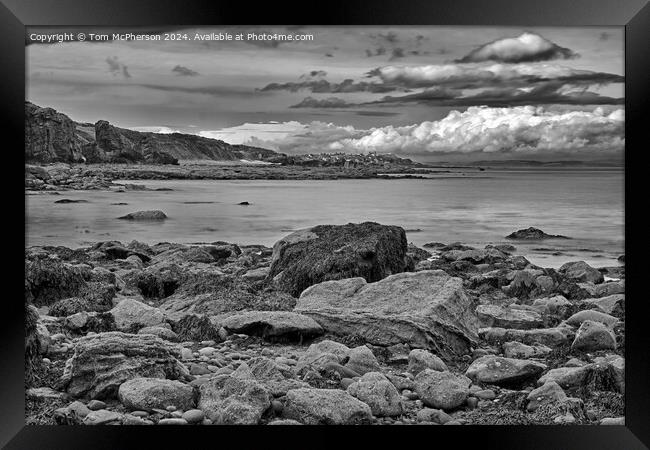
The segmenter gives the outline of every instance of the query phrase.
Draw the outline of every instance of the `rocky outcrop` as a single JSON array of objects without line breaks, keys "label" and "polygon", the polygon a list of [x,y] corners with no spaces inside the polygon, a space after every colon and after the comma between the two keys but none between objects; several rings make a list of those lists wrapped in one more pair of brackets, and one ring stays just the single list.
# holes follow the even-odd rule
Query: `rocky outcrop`
[{"label": "rocky outcrop", "polygon": [[322,225],[294,232],[274,244],[269,276],[282,290],[296,297],[309,286],[325,281],[356,277],[361,277],[370,282],[378,281],[392,274],[403,272],[408,269],[406,232],[400,227],[381,225],[371,221],[358,224],[336,225]]},{"label": "rocky outcrop", "polygon": [[521,229],[514,232],[507,236],[506,235],[506,239],[519,240],[532,240],[555,239],[571,239],[567,237],[562,235],[550,235],[546,233],[539,229],[532,227],[525,229]]},{"label": "rocky outcrop", "polygon": [[80,338],[75,347],[73,356],[67,361],[61,383],[68,393],[75,397],[106,398],[117,396],[119,385],[130,379],[140,377],[178,379],[189,375],[186,368],[178,361],[180,350],[175,346],[155,336],[147,334],[136,335],[119,332],[107,332]]},{"label": "rocky outcrop", "polygon": [[147,211],[139,211],[127,214],[118,218],[118,219],[140,221],[156,221],[163,220],[167,218],[166,214],[162,211],[158,210],[151,210]]},{"label": "rocky outcrop", "polygon": [[77,124],[64,114],[59,113],[51,108],[43,108],[29,102],[25,102],[25,159],[29,161],[46,163],[55,161],[76,162],[82,162],[84,158],[82,150],[84,145],[92,142],[92,137],[77,130]]},{"label": "rocky outcrop", "polygon": [[386,346],[407,342],[411,347],[434,349],[439,355],[461,354],[466,353],[476,337],[478,323],[474,311],[475,306],[472,299],[463,290],[461,279],[451,277],[442,270],[396,274],[375,283],[368,283],[362,278],[353,278],[337,281],[328,281],[311,287],[303,292],[296,305],[295,311],[312,317],[327,331],[340,335],[357,336],[372,344]]}]

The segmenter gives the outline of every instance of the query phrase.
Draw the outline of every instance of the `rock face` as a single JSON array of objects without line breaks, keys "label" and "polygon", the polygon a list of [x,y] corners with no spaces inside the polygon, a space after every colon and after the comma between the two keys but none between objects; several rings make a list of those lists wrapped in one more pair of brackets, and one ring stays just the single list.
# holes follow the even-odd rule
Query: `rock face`
[{"label": "rock face", "polygon": [[440,270],[396,274],[375,283],[368,283],[362,278],[353,278],[337,281],[328,281],[311,287],[303,292],[296,305],[295,311],[312,317],[326,330],[335,334],[357,336],[372,344],[387,346],[406,342],[413,347],[431,349],[442,355],[466,353],[476,339],[477,325],[473,302],[463,289],[461,279],[452,277]]},{"label": "rock face", "polygon": [[149,211],[139,211],[127,214],[118,218],[118,219],[139,221],[142,220],[151,221],[155,221],[167,219],[167,215],[163,211],[157,210],[151,210]]},{"label": "rock face", "polygon": [[255,380],[237,378],[227,375],[221,375],[211,379],[199,388],[200,393],[199,397],[198,408],[204,411],[209,419],[215,424],[234,425],[258,425],[263,413],[271,406],[272,395]]},{"label": "rock face", "polygon": [[583,261],[578,261],[574,262],[569,262],[562,265],[558,271],[566,277],[581,282],[591,282],[595,284],[601,283],[605,280],[603,274]]},{"label": "rock face", "polygon": [[119,332],[107,332],[80,338],[75,347],[73,356],[67,361],[62,379],[62,384],[69,394],[75,397],[106,398],[117,396],[119,386],[127,380],[138,377],[178,379],[189,375],[186,368],[179,362],[180,352],[178,348],[153,335],[136,335]]},{"label": "rock face", "polygon": [[438,409],[448,410],[456,408],[464,404],[469,393],[470,379],[462,375],[456,375],[450,372],[440,372],[429,369],[425,369],[415,377],[416,390],[424,404],[430,407]]},{"label": "rock face", "polygon": [[399,394],[393,384],[382,374],[378,372],[368,372],[362,376],[359,380],[351,384],[347,389],[348,393],[370,406],[373,415],[378,416],[396,416],[402,414],[402,407]]},{"label": "rock face", "polygon": [[466,375],[475,381],[489,384],[502,385],[511,385],[523,382],[536,377],[540,375],[547,367],[546,365],[533,361],[499,357],[492,355],[488,355],[475,360],[466,371]]},{"label": "rock face", "polygon": [[321,225],[292,233],[274,244],[269,279],[273,279],[281,289],[296,297],[309,286],[325,281],[356,277],[361,277],[370,282],[378,281],[392,274],[403,272],[408,269],[406,232],[400,227],[381,225],[369,221],[361,224],[333,225]]},{"label": "rock face", "polygon": [[285,405],[282,413],[283,417],[295,420],[306,425],[353,425],[370,423],[372,418],[371,407],[344,391],[332,389],[318,389],[304,388],[291,390],[287,393]]},{"label": "rock face", "polygon": [[118,394],[119,400],[128,408],[132,410],[143,410],[147,411],[153,408],[161,409],[165,409],[169,406],[173,406],[177,409],[185,411],[194,407],[194,394],[191,386],[178,381],[172,380],[149,378],[134,378],[125,382],[119,387]]},{"label": "rock face", "polygon": [[521,229],[514,232],[507,236],[506,235],[506,239],[521,240],[532,240],[555,239],[569,239],[568,237],[560,235],[551,235],[547,234],[541,230],[533,227],[530,227],[526,229]]},{"label": "rock face", "polygon": [[245,160],[263,160],[272,159],[281,155],[271,150],[243,145],[231,145],[222,141],[198,136],[178,133],[165,134],[135,131],[116,127],[103,119],[94,124],[73,122],[69,117],[50,108],[44,108],[25,101],[25,160],[35,162],[114,162],[121,163],[142,162],[152,164],[178,164],[179,159],[187,160],[200,159],[235,161]]},{"label": "rock face", "polygon": [[250,311],[233,315],[226,318],[222,321],[221,325],[227,330],[234,333],[240,333],[259,336],[272,341],[301,341],[304,339],[310,339],[323,334],[323,329],[316,321],[309,317],[292,312],[284,311]]},{"label": "rock face", "polygon": [[134,332],[141,328],[148,327],[153,327],[162,324],[164,320],[164,314],[158,309],[132,299],[124,299],[110,311],[114,318],[116,326],[119,331]]}]

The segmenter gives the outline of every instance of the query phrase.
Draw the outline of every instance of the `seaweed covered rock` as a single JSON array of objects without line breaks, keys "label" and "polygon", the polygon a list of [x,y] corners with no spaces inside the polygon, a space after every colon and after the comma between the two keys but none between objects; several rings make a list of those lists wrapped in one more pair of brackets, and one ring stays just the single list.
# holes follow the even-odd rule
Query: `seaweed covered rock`
[{"label": "seaweed covered rock", "polygon": [[514,232],[507,236],[506,235],[506,239],[519,240],[533,240],[556,239],[569,239],[568,237],[561,235],[550,235],[539,229],[534,227],[530,227],[526,229],[521,229]]},{"label": "seaweed covered rock", "polygon": [[362,278],[353,278],[336,281],[327,281],[313,286],[304,291],[298,301],[295,311],[312,317],[327,331],[341,336],[356,336],[367,343],[384,346],[407,343],[412,347],[432,349],[442,357],[467,353],[471,345],[476,342],[478,321],[474,312],[475,307],[474,300],[465,293],[461,279],[453,277],[440,270],[396,274],[374,283],[368,283]]},{"label": "seaweed covered rock", "polygon": [[86,266],[77,266],[63,262],[57,258],[43,257],[37,257],[25,260],[25,273],[26,289],[31,296],[33,304],[37,306],[49,305],[60,299],[78,295],[85,286],[87,280],[90,276],[90,268]]},{"label": "seaweed covered rock", "polygon": [[41,348],[37,333],[37,329],[39,316],[37,309],[25,301],[25,383],[27,387],[32,385],[41,365]]},{"label": "seaweed covered rock", "polygon": [[138,377],[179,379],[189,376],[187,370],[178,360],[180,353],[179,347],[166,342],[155,336],[147,334],[137,335],[118,332],[106,332],[80,338],[75,347],[73,356],[67,361],[61,383],[62,387],[73,397],[108,398],[116,396],[120,385],[127,380]]},{"label": "seaweed covered rock", "polygon": [[355,277],[361,277],[370,282],[378,281],[390,275],[406,271],[410,260],[407,256],[407,243],[405,231],[401,227],[381,225],[371,221],[358,224],[336,225],[321,225],[292,233],[274,244],[269,278],[275,281],[281,289],[297,297],[307,287],[324,281]]},{"label": "seaweed covered rock", "polygon": [[220,341],[218,330],[210,320],[208,316],[202,315],[188,314],[181,317],[179,320],[172,322],[172,329],[181,341],[204,341],[211,340]]}]

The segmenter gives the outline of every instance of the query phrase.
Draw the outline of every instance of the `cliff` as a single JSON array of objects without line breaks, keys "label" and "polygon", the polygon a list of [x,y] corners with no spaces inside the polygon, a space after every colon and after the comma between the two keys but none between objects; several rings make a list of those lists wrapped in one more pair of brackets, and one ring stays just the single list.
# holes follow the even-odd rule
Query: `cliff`
[{"label": "cliff", "polygon": [[179,160],[213,160],[217,161],[268,160],[280,155],[272,150],[242,145],[232,145],[220,140],[180,133],[164,134],[141,132],[115,127],[103,119],[93,124],[75,122],[65,115],[51,108],[40,107],[30,102],[25,102],[25,158],[27,162],[85,162],[89,163],[110,162],[159,164],[177,164]]}]

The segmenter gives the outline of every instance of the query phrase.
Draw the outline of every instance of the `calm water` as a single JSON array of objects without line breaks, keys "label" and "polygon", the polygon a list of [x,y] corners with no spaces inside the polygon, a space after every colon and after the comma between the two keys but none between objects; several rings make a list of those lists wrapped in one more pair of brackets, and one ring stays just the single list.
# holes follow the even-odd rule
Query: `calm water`
[{"label": "calm water", "polygon": [[[125,192],[77,191],[27,196],[27,245],[64,245],[70,247],[85,246],[100,240],[117,240],[128,242],[134,239],[152,244],[163,241],[193,243],[221,240],[243,244],[263,244],[269,246],[292,230],[319,224],[339,224],[369,220],[406,228],[408,240],[418,245],[433,241],[446,243],[458,241],[481,247],[488,243],[507,242],[502,238],[517,229],[535,226],[548,233],[570,236],[572,240],[553,240],[531,243],[514,242],[519,252],[535,263],[547,267],[557,267],[567,261],[584,260],[595,266],[617,265],[616,258],[624,251],[624,192],[622,171],[519,171],[488,171],[472,176],[434,178],[425,180],[259,181],[134,181],[152,188],[170,188],[174,191],[131,191]],[[139,223],[115,219],[127,213],[147,209],[161,209],[170,217],[162,223]],[[63,198],[88,200],[88,203],[58,204],[53,202]],[[251,206],[238,206],[241,201],[249,201]],[[122,201],[129,205],[111,205]]]}]

